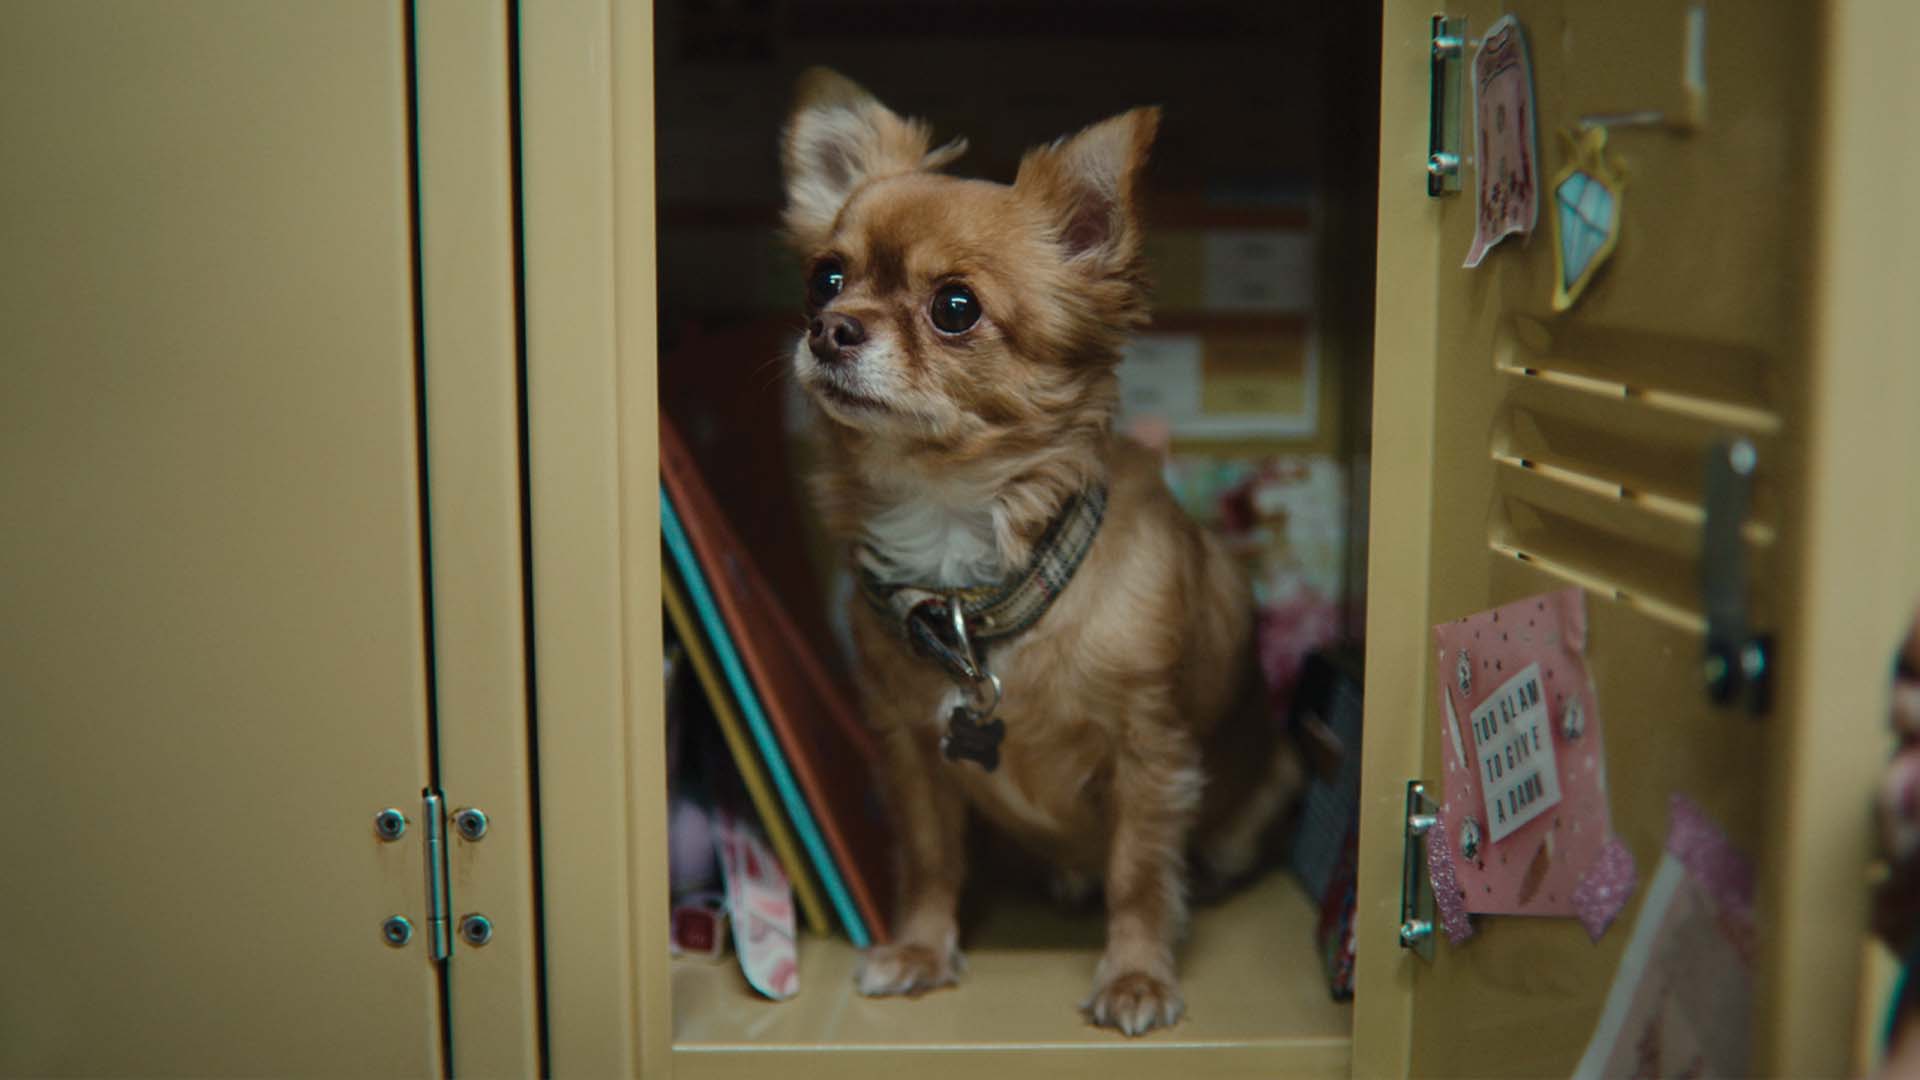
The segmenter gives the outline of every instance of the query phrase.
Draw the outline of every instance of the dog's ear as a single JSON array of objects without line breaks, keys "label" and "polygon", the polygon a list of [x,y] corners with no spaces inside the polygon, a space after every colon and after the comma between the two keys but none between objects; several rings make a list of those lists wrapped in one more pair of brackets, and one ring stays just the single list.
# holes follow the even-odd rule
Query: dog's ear
[{"label": "dog's ear", "polygon": [[812,68],[799,78],[795,109],[784,131],[782,151],[787,201],[783,220],[790,238],[804,250],[823,244],[839,211],[853,191],[868,180],[926,169],[936,169],[963,154],[967,141],[959,138],[930,151],[931,131],[925,123],[900,117],[854,82],[826,68]]},{"label": "dog's ear", "polygon": [[1160,121],[1159,108],[1136,108],[1096,124],[1076,134],[1028,152],[1022,160],[1015,184],[1016,191],[1042,206],[1055,223],[1057,239],[1071,264],[1076,264],[1095,276],[1132,275],[1140,270],[1142,228],[1136,198],[1139,177]]}]

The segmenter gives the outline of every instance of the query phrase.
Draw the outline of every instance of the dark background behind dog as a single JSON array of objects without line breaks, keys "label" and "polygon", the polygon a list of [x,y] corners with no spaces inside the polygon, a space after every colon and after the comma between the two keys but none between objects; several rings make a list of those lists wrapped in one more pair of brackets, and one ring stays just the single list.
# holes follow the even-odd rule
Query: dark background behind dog
[{"label": "dark background behind dog", "polygon": [[1023,149],[1103,117],[1122,103],[1158,103],[1165,113],[1148,175],[1148,227],[1298,227],[1315,231],[1317,256],[1313,318],[1319,326],[1325,404],[1315,436],[1260,449],[1312,449],[1348,463],[1347,625],[1352,638],[1363,624],[1366,449],[1369,437],[1380,16],[1365,5],[1143,0],[664,0],[656,7],[662,406],[686,432],[727,514],[745,537],[768,540],[755,553],[803,626],[826,639],[825,584],[834,553],[816,536],[795,485],[806,449],[792,438],[783,356],[800,317],[801,275],[774,235],[782,198],[776,146],[796,74],[814,63],[844,70],[904,112],[930,120],[939,139],[965,133],[972,146],[952,171],[1009,182]]}]

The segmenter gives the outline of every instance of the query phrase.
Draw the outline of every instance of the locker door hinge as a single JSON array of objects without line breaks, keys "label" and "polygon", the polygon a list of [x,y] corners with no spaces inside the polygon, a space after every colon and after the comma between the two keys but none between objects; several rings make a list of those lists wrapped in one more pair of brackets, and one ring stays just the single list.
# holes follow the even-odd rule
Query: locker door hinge
[{"label": "locker door hinge", "polygon": [[1401,919],[1398,935],[1400,947],[1411,949],[1425,961],[1431,962],[1434,957],[1434,898],[1427,868],[1425,836],[1436,825],[1438,806],[1427,797],[1421,780],[1408,781],[1405,803]]},{"label": "locker door hinge", "polygon": [[[491,828],[489,816],[478,807],[462,808],[449,816],[442,793],[425,788],[421,818],[427,906],[426,943],[434,963],[445,964],[450,959],[455,928],[452,917],[449,881],[450,824],[461,841],[476,845],[487,837]],[[470,947],[484,947],[493,940],[495,927],[486,915],[472,911],[461,918],[456,932]],[[374,833],[381,843],[395,843],[406,835],[410,822],[401,810],[389,806],[374,815]],[[397,949],[408,947],[416,936],[414,923],[404,914],[394,913],[381,924],[381,936],[387,945]]]},{"label": "locker door hinge", "polygon": [[446,819],[443,795],[430,789],[424,792],[425,849],[429,919],[429,943],[433,960],[438,963],[445,963],[451,954],[451,926],[448,881]]},{"label": "locker door hinge", "polygon": [[1437,197],[1460,191],[1461,186],[1461,126],[1462,72],[1466,66],[1469,47],[1466,37],[1467,18],[1436,14],[1431,17],[1429,61],[1430,79],[1429,136],[1426,183],[1428,196]]}]

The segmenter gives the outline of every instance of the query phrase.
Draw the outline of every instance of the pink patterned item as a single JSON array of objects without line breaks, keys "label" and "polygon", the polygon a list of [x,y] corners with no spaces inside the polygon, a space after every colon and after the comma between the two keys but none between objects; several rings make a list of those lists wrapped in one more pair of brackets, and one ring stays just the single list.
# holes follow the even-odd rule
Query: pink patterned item
[{"label": "pink patterned item", "polygon": [[1751,967],[1756,952],[1753,900],[1755,893],[1755,874],[1751,862],[1737,850],[1699,807],[1683,795],[1675,794],[1670,797],[1670,830],[1665,849],[1682,863],[1692,881],[1703,891],[1721,917],[1722,932],[1733,942],[1745,963]]},{"label": "pink patterned item", "polygon": [[1577,916],[1596,939],[1630,897],[1636,881],[1631,853],[1611,835],[1601,716],[1583,656],[1588,636],[1583,592],[1567,588],[1435,627],[1436,677],[1440,694],[1445,801],[1439,815],[1445,842],[1429,846],[1437,905],[1450,938],[1465,913]]},{"label": "pink patterned item", "polygon": [[1478,267],[1489,249],[1508,236],[1529,234],[1537,222],[1539,169],[1536,142],[1536,110],[1530,61],[1524,31],[1511,13],[1493,22],[1474,55],[1471,72],[1474,97],[1477,190],[1475,238],[1463,266]]},{"label": "pink patterned item", "polygon": [[1753,1030],[1752,975],[1754,963],[1753,868],[1697,806],[1680,794],[1671,797],[1671,822],[1664,854],[1655,869],[1588,1047],[1572,1074],[1573,1080],[1601,1080],[1614,1077],[1684,1078],[1754,1075],[1748,1061]]},{"label": "pink patterned item", "polygon": [[1288,601],[1267,604],[1256,612],[1256,646],[1260,665],[1270,691],[1274,716],[1285,717],[1289,715],[1307,655],[1336,641],[1341,637],[1340,608],[1309,587],[1304,586]]},{"label": "pink patterned item", "polygon": [[736,955],[749,984],[761,994],[776,1001],[789,999],[799,990],[793,893],[785,872],[754,824],[736,818],[723,810],[716,810],[714,818],[715,847],[721,863]]}]

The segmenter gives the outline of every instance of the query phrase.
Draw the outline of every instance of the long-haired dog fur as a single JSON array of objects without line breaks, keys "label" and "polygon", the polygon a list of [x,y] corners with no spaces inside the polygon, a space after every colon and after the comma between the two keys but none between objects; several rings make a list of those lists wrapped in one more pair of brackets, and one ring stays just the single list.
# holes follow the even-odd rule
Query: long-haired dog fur
[{"label": "long-haired dog fur", "polygon": [[807,265],[809,327],[792,350],[792,372],[821,416],[823,466],[815,488],[825,524],[874,578],[953,589],[996,583],[1022,571],[1051,521],[1078,491],[1106,485],[1106,518],[1076,575],[1035,626],[993,650],[988,663],[1004,687],[1005,741],[997,770],[942,759],[938,740],[961,692],[943,669],[912,652],[895,625],[857,597],[851,610],[861,704],[883,750],[882,784],[899,844],[892,940],[864,956],[857,987],[866,995],[916,994],[957,982],[962,970],[955,917],[964,877],[968,807],[1060,868],[1062,876],[1104,886],[1108,940],[1083,1011],[1093,1022],[1135,1035],[1176,1021],[1183,1011],[1173,950],[1185,923],[1189,856],[1211,880],[1237,879],[1253,868],[1264,835],[1300,787],[1298,757],[1274,724],[1254,658],[1249,583],[1221,546],[1181,511],[1162,483],[1157,458],[1113,433],[1121,342],[1149,318],[1138,196],[1140,174],[1159,121],[1158,109],[1134,109],[1026,154],[1012,186],[942,175],[965,141],[933,147],[927,125],[898,116],[853,82],[817,68],[806,75],[783,141],[787,235]]}]

